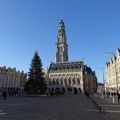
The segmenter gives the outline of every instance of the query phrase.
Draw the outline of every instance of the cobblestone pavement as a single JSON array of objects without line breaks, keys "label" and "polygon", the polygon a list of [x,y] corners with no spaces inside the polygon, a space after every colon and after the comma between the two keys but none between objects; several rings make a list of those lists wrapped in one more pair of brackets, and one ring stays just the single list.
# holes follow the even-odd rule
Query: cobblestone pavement
[{"label": "cobblestone pavement", "polygon": [[104,120],[120,120],[120,103],[117,102],[117,98],[115,98],[115,103],[112,103],[112,98],[111,97],[109,98],[101,98],[101,96],[99,96],[91,95],[91,97],[98,105],[99,106],[101,107],[101,112],[102,110],[101,114],[103,115],[103,110],[104,110],[106,115],[106,119]]},{"label": "cobblestone pavement", "polygon": [[97,110],[95,106],[90,99],[87,98],[83,95],[66,95],[63,97],[52,97],[54,98],[46,97],[23,97],[19,96],[15,97],[10,97],[5,100],[2,99],[2,97],[0,97],[0,120],[102,120],[102,117],[98,110]]}]

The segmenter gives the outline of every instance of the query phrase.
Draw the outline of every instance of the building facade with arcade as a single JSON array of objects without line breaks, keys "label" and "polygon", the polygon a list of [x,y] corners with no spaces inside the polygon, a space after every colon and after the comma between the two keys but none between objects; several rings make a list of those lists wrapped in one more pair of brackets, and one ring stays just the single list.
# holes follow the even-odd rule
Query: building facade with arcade
[{"label": "building facade with arcade", "polygon": [[[97,79],[95,75],[95,74],[96,73],[91,70],[89,73],[87,68],[86,70],[86,65],[84,65],[84,61],[83,59],[74,61],[68,61],[68,46],[66,37],[65,24],[63,20],[62,18],[59,24],[57,38],[55,45],[55,62],[51,62],[51,63],[48,69],[47,70],[46,79],[47,81],[48,91],[62,91],[66,93],[67,94],[79,94],[82,92],[87,91],[96,92],[97,83]],[[86,77],[87,75],[91,77]],[[92,84],[89,83],[92,82]],[[88,83],[90,84],[87,84]]]}]

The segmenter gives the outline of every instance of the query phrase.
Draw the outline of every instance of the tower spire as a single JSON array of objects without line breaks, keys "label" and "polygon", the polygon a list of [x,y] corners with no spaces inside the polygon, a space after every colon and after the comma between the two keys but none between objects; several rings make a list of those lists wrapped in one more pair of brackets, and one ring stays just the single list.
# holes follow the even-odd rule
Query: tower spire
[{"label": "tower spire", "polygon": [[56,49],[55,62],[67,62],[68,60],[68,48],[66,36],[65,25],[63,21],[63,17],[61,15],[61,20],[59,24],[58,35],[57,36]]},{"label": "tower spire", "polygon": [[61,14],[61,20],[63,23],[63,16]]}]

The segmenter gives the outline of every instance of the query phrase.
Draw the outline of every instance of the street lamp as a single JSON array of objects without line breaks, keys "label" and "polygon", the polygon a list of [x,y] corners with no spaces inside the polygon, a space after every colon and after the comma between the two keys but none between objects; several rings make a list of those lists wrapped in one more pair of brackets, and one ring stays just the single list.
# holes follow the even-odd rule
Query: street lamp
[{"label": "street lamp", "polygon": [[[117,90],[118,92],[118,86],[117,77],[116,64],[116,60],[113,61],[115,61],[114,66],[115,64],[115,77]],[[115,56],[114,52],[106,52],[106,54],[112,54],[115,58]],[[115,93],[115,87],[114,85],[114,90],[113,99],[113,103],[116,101],[114,100],[115,98],[114,99],[115,95],[114,97]],[[115,83],[114,82],[114,84],[115,84]]]},{"label": "street lamp", "polygon": [[104,96],[105,89],[104,82],[104,72],[103,67],[100,67],[96,69],[101,69],[102,70],[103,78],[103,87],[104,91],[102,95],[102,99]]}]

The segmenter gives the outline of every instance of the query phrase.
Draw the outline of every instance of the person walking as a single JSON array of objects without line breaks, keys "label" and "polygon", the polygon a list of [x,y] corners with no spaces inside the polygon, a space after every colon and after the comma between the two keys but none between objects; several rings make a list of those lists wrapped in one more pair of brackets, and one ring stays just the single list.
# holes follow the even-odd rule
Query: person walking
[{"label": "person walking", "polygon": [[87,90],[87,98],[89,98],[89,92]]},{"label": "person walking", "polygon": [[4,90],[2,94],[3,95],[3,99],[6,100],[6,91]]}]

